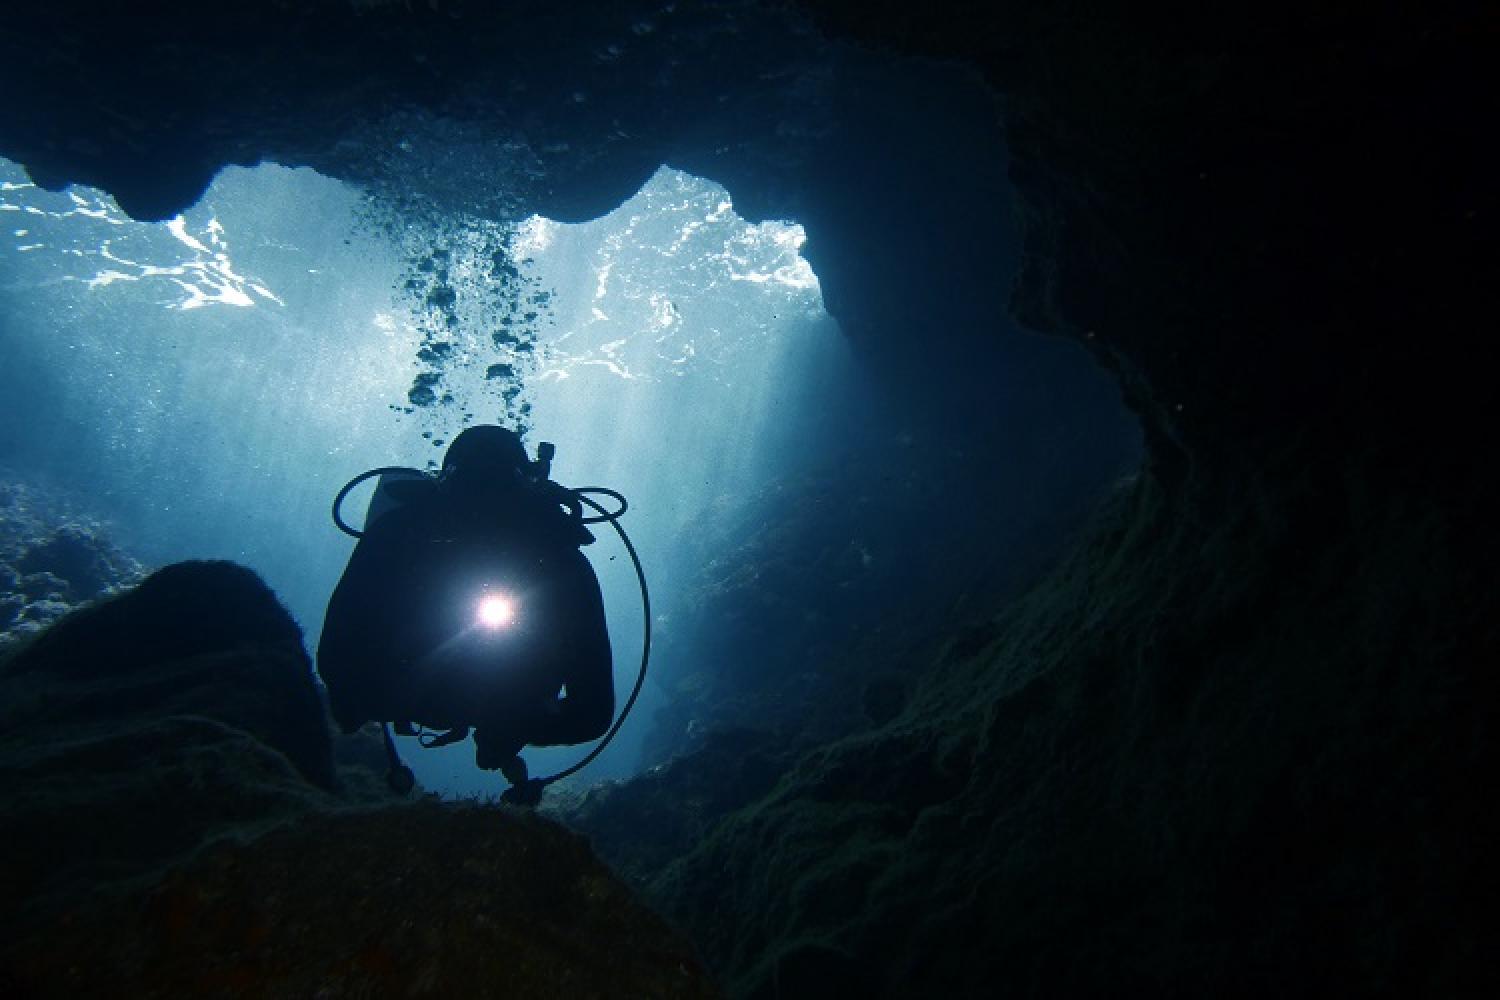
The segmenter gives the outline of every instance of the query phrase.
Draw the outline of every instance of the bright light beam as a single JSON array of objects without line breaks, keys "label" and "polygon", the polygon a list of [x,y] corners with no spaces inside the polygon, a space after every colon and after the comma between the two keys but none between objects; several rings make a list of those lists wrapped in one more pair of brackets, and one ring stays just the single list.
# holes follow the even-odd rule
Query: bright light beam
[{"label": "bright light beam", "polygon": [[480,626],[493,630],[504,628],[514,623],[516,616],[515,602],[509,597],[491,594],[481,598],[476,607],[476,621]]}]

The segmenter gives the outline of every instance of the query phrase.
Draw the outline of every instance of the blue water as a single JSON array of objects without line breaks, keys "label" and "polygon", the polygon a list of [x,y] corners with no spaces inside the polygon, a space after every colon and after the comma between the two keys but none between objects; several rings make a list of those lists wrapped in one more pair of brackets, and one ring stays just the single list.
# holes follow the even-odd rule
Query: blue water
[{"label": "blue water", "polygon": [[[315,646],[325,603],[353,545],[329,521],[329,501],[346,479],[374,465],[430,463],[459,426],[529,410],[530,443],[556,442],[555,478],[568,485],[612,486],[631,498],[625,524],[642,554],[658,606],[669,606],[688,569],[674,561],[682,535],[706,511],[732,509],[736,496],[800,461],[812,440],[838,434],[862,418],[859,373],[822,302],[816,277],[798,252],[804,234],[795,223],[746,224],[718,185],[665,169],[610,216],[577,227],[534,218],[510,223],[440,216],[398,218],[341,182],[273,165],[224,171],[198,206],[166,224],[137,224],[96,191],[39,191],[15,165],[0,162],[0,466],[84,497],[122,547],[151,565],[189,558],[229,558],[255,568],[280,595]],[[605,588],[621,701],[634,680],[641,644],[640,600],[634,574],[618,542],[604,530],[589,553]],[[424,753],[407,741],[406,756],[425,785],[454,795],[495,793],[499,780],[474,768],[469,745]],[[417,360],[435,332],[433,309],[406,286],[416,260],[441,249],[460,327],[436,330],[447,347],[440,366]],[[625,775],[644,765],[635,747],[661,695],[649,684],[635,719],[581,781]],[[495,238],[510,235],[510,261],[541,306],[497,298],[490,276]],[[415,375],[436,369],[450,404],[415,408],[408,397]],[[505,311],[536,345],[525,357],[496,344],[488,334]],[[528,751],[534,774],[576,761],[580,750]],[[486,377],[496,363],[515,364],[525,393],[509,400],[500,395],[508,382]],[[365,493],[349,502],[355,520]]]}]

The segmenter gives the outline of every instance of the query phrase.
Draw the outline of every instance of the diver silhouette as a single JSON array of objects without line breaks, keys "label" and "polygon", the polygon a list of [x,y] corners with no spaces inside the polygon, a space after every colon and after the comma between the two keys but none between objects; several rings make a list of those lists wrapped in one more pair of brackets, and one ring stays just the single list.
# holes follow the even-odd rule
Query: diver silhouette
[{"label": "diver silhouette", "polygon": [[[400,733],[435,730],[423,746],[446,745],[474,735],[478,767],[500,770],[516,789],[531,785],[533,798],[540,799],[540,783],[529,779],[519,752],[526,746],[570,745],[596,739],[609,730],[614,711],[612,659],[599,583],[580,547],[595,540],[584,522],[577,494],[550,481],[550,445],[533,464],[516,433],[498,425],[465,428],[449,445],[439,477],[422,476],[417,470],[371,470],[407,476],[382,475],[362,536],[344,526],[335,509],[335,522],[360,539],[330,599],[316,659],[336,723],[350,733],[369,721],[392,722]],[[388,731],[386,740],[394,771],[399,765]]]}]

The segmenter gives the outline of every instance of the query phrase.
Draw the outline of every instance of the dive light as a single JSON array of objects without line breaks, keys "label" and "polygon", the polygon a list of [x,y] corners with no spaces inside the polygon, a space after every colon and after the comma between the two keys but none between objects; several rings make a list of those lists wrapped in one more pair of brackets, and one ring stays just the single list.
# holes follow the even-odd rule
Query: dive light
[{"label": "dive light", "polygon": [[496,631],[506,628],[515,622],[517,614],[516,601],[507,595],[490,593],[480,598],[476,605],[475,621],[477,625],[491,631]]}]

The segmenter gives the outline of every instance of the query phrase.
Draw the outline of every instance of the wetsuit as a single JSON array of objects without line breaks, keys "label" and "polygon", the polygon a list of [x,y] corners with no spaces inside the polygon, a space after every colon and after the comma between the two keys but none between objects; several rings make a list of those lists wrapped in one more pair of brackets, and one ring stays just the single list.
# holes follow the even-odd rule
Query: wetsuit
[{"label": "wetsuit", "polygon": [[[574,744],[602,736],[613,717],[614,699],[610,647],[597,578],[578,546],[592,540],[586,529],[557,506],[553,483],[467,492],[447,483],[405,483],[407,500],[370,522],[331,598],[318,651],[318,669],[328,688],[334,720],[348,733],[369,720],[408,721],[442,730],[474,727],[479,766],[497,768],[525,745]],[[485,595],[502,596],[514,606],[514,621],[488,628],[477,620],[477,605]]]}]

